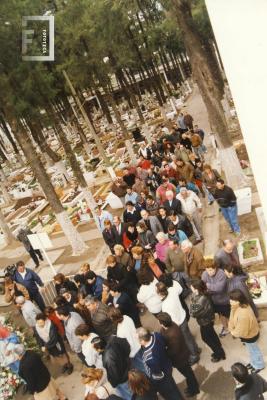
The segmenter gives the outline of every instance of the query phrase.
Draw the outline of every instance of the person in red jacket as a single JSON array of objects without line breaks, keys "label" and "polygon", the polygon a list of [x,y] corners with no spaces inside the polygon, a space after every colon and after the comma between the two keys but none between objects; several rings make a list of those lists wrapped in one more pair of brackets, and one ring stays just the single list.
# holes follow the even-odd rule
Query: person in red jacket
[{"label": "person in red jacket", "polygon": [[143,169],[147,170],[151,168],[151,161],[146,159],[142,156],[140,156],[139,159],[138,166],[142,168]]}]

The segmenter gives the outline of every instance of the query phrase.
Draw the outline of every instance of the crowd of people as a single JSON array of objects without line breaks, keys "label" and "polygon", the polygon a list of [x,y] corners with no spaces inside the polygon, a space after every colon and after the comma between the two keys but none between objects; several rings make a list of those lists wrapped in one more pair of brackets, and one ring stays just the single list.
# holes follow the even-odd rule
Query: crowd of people
[{"label": "crowd of people", "polygon": [[[99,206],[96,211],[104,240],[111,252],[106,259],[106,271],[105,278],[92,271],[89,264],[84,264],[72,280],[60,273],[53,276],[57,295],[52,305],[46,306],[42,298],[43,283],[37,273],[28,268],[20,261],[14,274],[6,279],[6,301],[13,301],[20,310],[26,322],[32,330],[42,351],[57,360],[64,374],[71,374],[74,369],[68,351],[75,353],[84,367],[81,380],[85,387],[84,400],[110,399],[137,400],[155,400],[159,394],[166,400],[176,400],[193,397],[200,393],[201,387],[192,367],[201,360],[201,352],[210,351],[211,363],[222,363],[228,357],[223,344],[224,336],[231,335],[235,339],[240,339],[247,349],[247,365],[237,362],[232,367],[232,373],[236,382],[235,399],[255,399],[267,390],[267,384],[258,374],[265,366],[263,356],[257,343],[260,333],[257,310],[246,284],[247,275],[242,268],[235,243],[241,231],[238,223],[236,198],[232,189],[226,185],[218,172],[205,162],[207,150],[203,143],[205,132],[194,125],[192,115],[180,113],[177,122],[171,130],[162,126],[160,137],[154,138],[149,146],[144,140],[139,147],[137,165],[125,164],[122,176],[113,181],[111,190],[124,204],[123,216],[113,215]],[[60,391],[40,356],[18,345],[13,348],[20,362],[19,373],[36,400],[66,399],[65,395]],[[205,258],[201,249],[203,241],[202,212],[203,207],[209,207],[215,200],[218,204],[223,215],[236,239],[227,238],[213,257]],[[207,346],[197,343],[189,323],[190,318],[195,319],[199,327],[201,339]],[[172,374],[175,369],[184,377],[187,386],[183,393],[176,384]],[[220,319],[221,329],[218,335],[214,327],[216,313]]]}]

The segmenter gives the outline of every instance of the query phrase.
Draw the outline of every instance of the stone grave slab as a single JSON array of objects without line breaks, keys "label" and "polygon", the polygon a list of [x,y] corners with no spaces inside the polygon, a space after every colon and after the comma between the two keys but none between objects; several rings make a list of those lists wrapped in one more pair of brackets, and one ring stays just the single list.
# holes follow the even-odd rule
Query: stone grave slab
[{"label": "stone grave slab", "polygon": [[[238,255],[239,253],[240,262],[242,266],[249,266],[255,264],[259,264],[263,263],[263,254],[261,248],[260,242],[258,238],[251,238],[253,239],[249,239],[241,241],[238,245]],[[253,247],[257,250],[255,250],[255,254],[252,254],[250,257],[244,258],[243,249],[244,251],[243,244],[246,244],[246,242],[255,242],[255,246]]]},{"label": "stone grave slab", "polygon": [[[38,274],[44,283],[48,282],[52,280],[53,280],[54,273],[50,267],[51,266],[44,266],[46,267],[42,267],[35,270]],[[55,270],[58,272],[62,272],[63,263],[58,265],[54,265]]]},{"label": "stone grave slab", "polygon": [[[52,264],[54,265],[59,257],[63,254],[65,250],[63,249],[53,249],[55,250],[46,251],[47,254]],[[35,268],[35,266],[33,261],[30,257],[30,259],[27,263],[27,267],[33,269]],[[40,264],[41,267],[45,267],[49,266],[48,262],[44,259]]]}]

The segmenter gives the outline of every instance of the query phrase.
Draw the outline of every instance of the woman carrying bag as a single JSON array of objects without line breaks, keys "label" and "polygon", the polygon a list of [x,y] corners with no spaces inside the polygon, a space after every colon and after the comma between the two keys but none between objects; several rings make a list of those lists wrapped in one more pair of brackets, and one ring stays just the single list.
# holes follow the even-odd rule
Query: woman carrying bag
[{"label": "woman carrying bag", "polygon": [[98,368],[86,368],[82,374],[81,373],[82,378],[82,382],[85,386],[85,400],[86,400],[88,394],[95,394],[98,398],[100,400],[109,398],[109,394],[110,396],[114,391],[110,383],[109,382],[108,383],[106,370],[103,367],[102,369]]},{"label": "woman carrying bag", "polygon": [[225,359],[225,353],[218,336],[214,329],[214,325],[215,315],[212,303],[210,298],[207,294],[207,289],[205,284],[202,280],[198,279],[193,279],[191,282],[191,289],[193,293],[191,300],[190,309],[190,315],[196,319],[200,327],[200,331],[202,340],[210,347],[213,353],[212,354],[211,361],[215,363]]}]

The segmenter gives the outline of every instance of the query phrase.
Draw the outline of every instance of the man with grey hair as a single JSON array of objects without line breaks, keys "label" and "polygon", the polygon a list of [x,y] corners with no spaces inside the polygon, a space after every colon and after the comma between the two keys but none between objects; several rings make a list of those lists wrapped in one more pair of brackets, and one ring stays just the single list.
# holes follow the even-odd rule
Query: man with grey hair
[{"label": "man with grey hair", "polygon": [[166,193],[166,199],[163,204],[166,210],[168,215],[170,215],[170,212],[173,211],[176,215],[178,214],[182,214],[182,210],[181,201],[178,199],[174,197],[174,194],[172,190],[167,190]]},{"label": "man with grey hair", "polygon": [[108,315],[108,313],[109,307],[98,300],[99,299],[90,295],[85,298],[85,304],[89,311],[90,311],[92,323],[94,329],[97,334],[102,338],[106,339],[110,337],[114,332],[114,327]]},{"label": "man with grey hair", "polygon": [[142,327],[137,329],[138,340],[143,348],[143,355],[142,357],[146,373],[156,390],[158,392],[167,400],[182,400],[183,398],[172,376],[172,364],[167,354],[165,340],[161,334],[157,332],[151,333],[145,328]]},{"label": "man with grey hair", "polygon": [[202,205],[200,200],[198,196],[193,191],[189,190],[185,187],[181,187],[179,194],[175,197],[181,202],[182,208],[182,212],[187,216],[191,223],[193,228],[197,243],[201,242],[203,240],[202,235],[202,226],[201,219]]},{"label": "man with grey hair", "polygon": [[39,308],[31,301],[30,300],[26,300],[23,296],[20,296],[16,297],[15,301],[18,307],[21,311],[26,323],[32,328],[34,328],[36,323],[36,316],[41,312]]}]

